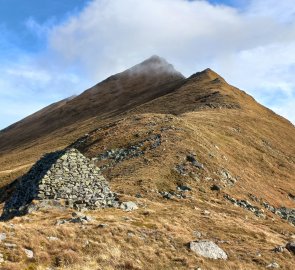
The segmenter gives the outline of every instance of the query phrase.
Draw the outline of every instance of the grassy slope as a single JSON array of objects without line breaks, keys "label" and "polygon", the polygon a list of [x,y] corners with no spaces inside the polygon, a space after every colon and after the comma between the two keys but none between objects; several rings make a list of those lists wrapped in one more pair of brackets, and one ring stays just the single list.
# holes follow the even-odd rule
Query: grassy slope
[{"label": "grassy slope", "polygon": [[[197,265],[204,269],[265,269],[265,266],[273,261],[279,263],[282,269],[292,269],[293,256],[287,252],[275,254],[270,250],[289,241],[295,233],[294,227],[268,211],[265,218],[259,218],[250,212],[232,205],[222,197],[226,193],[240,199],[248,199],[249,192],[275,206],[294,207],[294,202],[288,197],[288,193],[295,193],[294,175],[295,167],[295,129],[289,122],[256,103],[251,97],[224,82],[218,75],[209,70],[194,76],[173,93],[165,95],[118,116],[102,121],[96,118],[91,118],[79,123],[79,128],[74,124],[22,146],[16,150],[4,153],[0,159],[3,183],[23,173],[42,153],[64,147],[86,132],[90,132],[89,138],[78,148],[87,156],[93,157],[109,149],[125,147],[143,140],[152,134],[161,134],[162,145],[153,150],[147,150],[144,156],[127,160],[103,172],[109,180],[112,189],[118,193],[122,200],[136,201],[141,209],[131,213],[125,213],[119,210],[102,210],[88,213],[96,218],[94,222],[84,226],[73,224],[54,226],[56,219],[70,215],[70,211],[47,210],[12,220],[9,224],[1,223],[0,230],[7,233],[9,241],[19,245],[14,250],[1,246],[0,251],[11,261],[2,269],[25,269],[30,263],[33,270],[38,264],[40,269],[50,264],[59,265],[61,269],[85,269],[194,269]],[[215,240],[229,255],[229,260],[225,262],[208,260],[197,256],[187,249],[187,242],[197,239],[193,231],[202,232],[202,238]],[[193,188],[189,198],[168,200],[162,198],[157,191],[175,191],[177,184],[186,184]],[[223,185],[220,175],[221,169],[225,169],[238,179],[234,186]],[[200,170],[191,166],[186,160],[186,156],[193,152],[206,169]],[[180,175],[175,170],[176,164],[184,164],[189,172],[187,176]],[[35,257],[32,261],[25,258],[22,248],[34,249]],[[214,182],[224,188],[219,192],[214,192],[209,189]],[[52,242],[47,239],[48,236],[57,236],[59,240]],[[98,228],[99,223],[109,224],[106,228]],[[232,109],[225,108],[228,104],[235,105]],[[139,192],[143,198],[135,198]],[[97,126],[102,128],[92,132]],[[220,94],[213,94],[217,89]]]}]

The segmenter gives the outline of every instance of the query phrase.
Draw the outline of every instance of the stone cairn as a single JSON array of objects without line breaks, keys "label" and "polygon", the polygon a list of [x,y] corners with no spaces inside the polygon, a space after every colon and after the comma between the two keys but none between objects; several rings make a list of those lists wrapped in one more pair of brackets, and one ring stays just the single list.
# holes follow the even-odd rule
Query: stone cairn
[{"label": "stone cairn", "polygon": [[77,150],[73,148],[68,149],[47,154],[40,159],[30,170],[27,174],[22,177],[17,183],[11,197],[6,202],[2,216],[9,215],[14,215],[25,214],[30,203],[34,200],[47,201],[45,200],[58,201],[63,201],[66,206],[80,210],[87,209],[93,209],[111,207],[117,207],[118,203],[115,194],[110,191],[107,181],[100,173],[100,169],[95,166],[93,162],[84,156]]}]

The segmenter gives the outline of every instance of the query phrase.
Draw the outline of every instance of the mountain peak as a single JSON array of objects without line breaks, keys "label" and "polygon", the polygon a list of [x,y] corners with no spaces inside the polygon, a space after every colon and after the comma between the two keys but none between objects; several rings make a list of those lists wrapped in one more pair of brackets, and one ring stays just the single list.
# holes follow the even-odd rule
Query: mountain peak
[{"label": "mountain peak", "polygon": [[218,79],[220,81],[225,82],[225,80],[217,73],[211,69],[210,68],[206,68],[206,69],[200,72],[198,72],[192,75],[190,78],[196,78],[208,80],[214,80]]},{"label": "mountain peak", "polygon": [[149,58],[138,64],[129,69],[128,71],[132,73],[145,73],[154,74],[152,73],[161,74],[167,74],[176,75],[180,77],[180,78],[184,78],[184,77],[180,72],[175,69],[173,65],[168,62],[163,58],[156,55],[154,55]]}]

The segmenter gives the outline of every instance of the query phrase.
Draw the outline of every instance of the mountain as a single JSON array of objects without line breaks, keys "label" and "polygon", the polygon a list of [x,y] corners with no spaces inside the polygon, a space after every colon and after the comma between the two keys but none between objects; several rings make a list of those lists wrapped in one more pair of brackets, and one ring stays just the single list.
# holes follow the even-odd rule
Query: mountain
[{"label": "mountain", "polygon": [[[33,266],[55,267],[65,269],[136,269],[258,269],[272,268],[292,269],[294,257],[290,245],[295,237],[295,127],[287,120],[258,103],[245,92],[227,83],[225,79],[209,68],[186,78],[162,58],[155,56],[121,73],[112,76],[77,96],[51,105],[0,132],[0,156],[1,202],[7,200],[15,188],[16,179],[25,174],[42,155],[69,146],[78,150],[96,164],[109,182],[112,191],[118,194],[120,200],[136,202],[139,209],[128,213],[118,209],[108,209],[86,212],[94,218],[90,223],[79,225],[71,222],[58,226],[61,220],[70,220],[71,209],[46,208],[23,217],[16,217],[8,222],[14,226],[13,235],[5,222],[1,228],[16,245],[13,251],[0,247],[0,253],[7,254],[7,266],[25,269],[29,262],[20,255],[24,248],[34,251]],[[219,252],[225,260],[212,260],[195,253],[196,245],[208,245],[207,239],[221,247],[225,253]]]},{"label": "mountain", "polygon": [[74,98],[64,100],[51,105],[36,113],[24,119],[0,132],[0,151],[18,147],[23,144],[30,142],[36,139],[53,132],[63,127],[94,117],[98,117],[104,119],[121,113],[136,106],[168,93],[181,84],[184,79],[183,75],[175,70],[172,66],[163,59],[157,56],[153,56],[140,64],[133,67],[123,72],[110,77]]}]

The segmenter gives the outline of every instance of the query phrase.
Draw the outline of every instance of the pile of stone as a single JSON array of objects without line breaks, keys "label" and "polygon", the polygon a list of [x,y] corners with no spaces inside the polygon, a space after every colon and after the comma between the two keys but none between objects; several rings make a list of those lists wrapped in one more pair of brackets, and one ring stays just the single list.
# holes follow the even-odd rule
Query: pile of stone
[{"label": "pile of stone", "polygon": [[65,150],[47,154],[40,159],[31,169],[26,175],[21,178],[16,185],[15,189],[11,197],[5,204],[3,215],[7,215],[14,214],[14,215],[26,213],[28,205],[34,200],[52,200],[63,201],[65,205],[79,210],[86,209],[92,209],[119,206],[115,194],[111,192],[106,180],[101,174],[99,168],[96,167],[91,160],[82,155],[79,151],[73,148],[69,148]]}]

